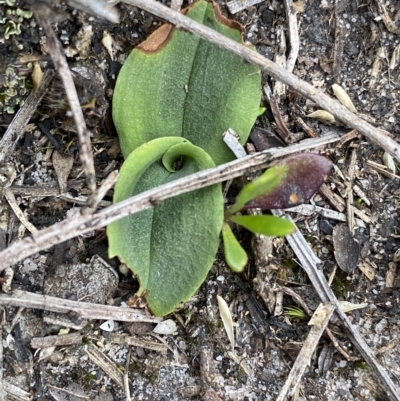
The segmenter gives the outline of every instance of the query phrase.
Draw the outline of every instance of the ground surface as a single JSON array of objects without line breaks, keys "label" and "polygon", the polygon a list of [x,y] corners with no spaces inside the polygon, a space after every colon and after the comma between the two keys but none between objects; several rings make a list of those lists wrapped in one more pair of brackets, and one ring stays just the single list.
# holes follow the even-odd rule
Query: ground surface
[{"label": "ground surface", "polygon": [[[194,401],[201,399],[201,388],[207,380],[221,398],[227,400],[275,400],[309,329],[307,319],[293,320],[282,314],[272,317],[253,282],[255,277],[268,281],[279,299],[281,286],[289,287],[300,295],[312,310],[318,305],[318,298],[284,240],[274,240],[269,266],[261,269],[253,254],[247,273],[234,276],[219,256],[207,279],[195,297],[169,317],[178,324],[174,335],[161,335],[168,348],[163,352],[141,347],[116,344],[111,334],[128,334],[145,340],[160,341],[147,334],[154,326],[116,323],[111,333],[99,327],[104,321],[73,322],[59,321],[61,317],[26,308],[17,316],[17,308],[6,307],[3,335],[3,374],[6,385],[12,384],[27,392],[24,399],[79,400],[121,400],[127,397],[127,390],[89,357],[88,350],[96,348],[109,357],[108,364],[128,375],[130,398],[141,400],[184,400],[192,393]],[[350,159],[355,157],[354,183],[362,189],[370,205],[354,193],[354,203],[371,221],[356,220],[356,237],[361,251],[348,261],[354,269],[347,273],[338,268],[331,285],[339,299],[369,306],[351,313],[352,320],[396,383],[400,376],[400,356],[398,315],[400,294],[396,263],[390,264],[399,245],[400,231],[398,220],[398,179],[379,174],[367,161],[383,164],[381,150],[364,139],[357,138],[324,150],[340,170],[330,177],[328,184],[337,195],[345,196]],[[388,68],[400,36],[387,30],[374,1],[339,1],[336,9],[332,1],[312,1],[297,2],[300,48],[294,74],[332,95],[331,84],[338,83],[347,91],[358,111],[397,137],[400,133],[398,108],[400,89],[398,67]],[[121,164],[122,159],[111,123],[109,105],[116,76],[129,51],[159,25],[152,17],[132,6],[118,4],[122,22],[116,26],[68,8],[58,10],[59,20],[54,27],[67,55],[70,67],[82,75],[76,79],[82,105],[96,97],[96,106],[84,110],[87,123],[92,132],[98,181]],[[118,272],[118,262],[107,260],[107,244],[100,232],[90,237],[72,240],[34,256],[15,266],[14,288],[78,300],[119,305],[134,294],[138,284],[130,277]],[[55,82],[11,158],[19,173],[15,185],[53,189],[55,196],[58,190],[51,153],[54,148],[43,133],[49,129],[58,141],[60,151],[74,156],[74,164],[68,178],[69,191],[74,196],[87,194],[81,173],[73,124],[66,116],[66,101],[59,82]],[[363,360],[348,361],[323,337],[296,395],[299,400],[386,400],[375,377]],[[4,16],[0,28],[1,107],[0,128],[3,133],[32,85],[32,66],[20,60],[24,54],[38,55],[44,70],[53,64],[40,57],[47,54],[42,31],[29,16],[22,21],[20,34],[7,35],[13,17],[4,10],[14,11],[19,7],[1,5]],[[282,49],[280,39],[287,26],[283,4],[274,0],[250,8],[232,17],[245,24],[247,40],[256,46],[260,53],[271,59],[278,57]],[[314,215],[293,214],[298,226],[322,261],[327,278],[336,267],[334,252],[348,253],[347,245],[334,249],[333,230],[340,222]],[[16,196],[32,224],[41,229],[63,219],[79,205],[53,196],[27,196],[15,189]],[[303,117],[318,108],[289,89],[277,101],[291,133],[303,131],[296,118],[302,117],[318,135],[333,129],[342,135],[350,131],[339,124],[333,127]],[[31,338],[57,334],[64,327],[83,336],[83,343],[55,348],[50,356],[36,354],[31,345]],[[216,300],[217,293],[227,301],[236,323],[236,360],[229,356],[229,342],[220,320]],[[12,217],[4,200],[2,210],[3,247],[24,234],[17,219]],[[350,356],[359,356],[339,326],[332,329]],[[105,31],[114,39],[113,59],[101,42]],[[394,21],[399,14],[400,2],[387,2],[387,11]],[[257,126],[274,129],[271,113],[267,112]],[[93,255],[99,255],[113,267],[88,263]],[[313,201],[316,205],[335,209],[318,193]],[[283,295],[283,306],[296,306],[292,297]],[[207,360],[211,365],[208,380],[204,371]],[[244,236],[243,241],[250,247],[250,239]],[[44,118],[41,129],[37,123]]]}]

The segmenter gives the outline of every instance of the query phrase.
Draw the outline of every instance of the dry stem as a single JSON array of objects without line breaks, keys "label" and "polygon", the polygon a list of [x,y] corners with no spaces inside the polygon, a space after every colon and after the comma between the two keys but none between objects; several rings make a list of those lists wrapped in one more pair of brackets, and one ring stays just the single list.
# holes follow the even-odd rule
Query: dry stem
[{"label": "dry stem", "polygon": [[76,125],[79,142],[79,155],[85,172],[86,180],[89,190],[93,193],[96,188],[96,182],[94,164],[89,133],[87,129],[83,114],[75,87],[72,75],[66,60],[62,53],[60,45],[46,14],[46,8],[36,4],[32,9],[38,22],[43,29],[46,35],[48,48],[54,63],[57,67],[61,79],[63,83],[73,117]]}]

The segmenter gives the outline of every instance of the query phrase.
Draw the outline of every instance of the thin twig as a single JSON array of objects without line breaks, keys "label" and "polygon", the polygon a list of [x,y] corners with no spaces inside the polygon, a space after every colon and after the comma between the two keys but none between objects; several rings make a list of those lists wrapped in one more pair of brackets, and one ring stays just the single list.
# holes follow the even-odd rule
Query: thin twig
[{"label": "thin twig", "polygon": [[[64,392],[65,393],[74,396],[70,398],[79,398],[90,400],[90,397],[88,396],[79,394],[75,392],[70,391],[66,389],[57,387],[49,384],[47,384],[47,387],[55,390],[60,392]],[[67,397],[69,398],[71,397]]]},{"label": "thin twig", "polygon": [[118,171],[114,170],[116,171],[113,171],[105,178],[103,182],[97,190],[92,195],[88,200],[88,206],[89,206],[85,211],[85,213],[90,213],[90,208],[94,210],[95,209],[99,206],[107,192],[113,187],[117,180],[118,176]]},{"label": "thin twig", "polygon": [[264,72],[268,74],[277,80],[281,81],[335,116],[336,119],[355,129],[377,144],[400,161],[400,145],[391,138],[389,132],[376,128],[350,111],[338,102],[306,82],[300,79],[293,74],[288,72],[271,61],[249,48],[226,37],[211,29],[202,25],[179,13],[174,11],[154,0],[124,0],[124,2],[138,7],[163,19],[175,25],[180,29],[184,29],[196,35],[236,54],[252,64],[256,65]]},{"label": "thin twig", "polygon": [[32,338],[30,344],[32,348],[36,349],[40,349],[59,346],[63,346],[64,347],[70,345],[82,344],[83,335],[79,333],[70,333],[72,334],[57,335],[41,337],[36,337]]},{"label": "thin twig", "polygon": [[106,19],[113,23],[119,23],[119,14],[115,7],[108,3],[107,0],[68,0],[69,5],[87,13],[94,15],[98,17]]},{"label": "thin twig", "polygon": [[264,0],[232,0],[228,2],[227,1],[227,6],[231,14],[234,14],[247,8],[253,5],[255,5],[262,2]]},{"label": "thin twig", "polygon": [[31,237],[27,237],[22,240],[11,245],[0,253],[0,272],[8,266],[12,265],[35,253],[67,240],[91,231],[102,228],[112,222],[129,215],[147,209],[164,200],[185,193],[237,177],[249,172],[266,168],[271,161],[290,154],[321,146],[338,141],[339,137],[335,135],[328,135],[321,138],[309,139],[285,148],[273,148],[232,162],[199,172],[147,191],[102,210],[95,214],[82,215],[66,219],[61,222],[40,231]]},{"label": "thin twig", "polygon": [[10,189],[6,189],[5,196],[12,210],[19,220],[25,227],[28,230],[33,234],[37,233],[38,231],[35,226],[31,223],[29,222],[24,213],[19,206],[15,197],[13,193]]},{"label": "thin twig", "polygon": [[354,209],[353,205],[354,201],[353,196],[353,181],[355,173],[355,167],[357,155],[357,149],[353,148],[350,159],[348,174],[346,185],[346,204],[347,208],[346,213],[347,217],[347,221],[350,232],[354,235],[355,226],[354,217]]},{"label": "thin twig", "polygon": [[17,143],[24,132],[26,126],[29,122],[32,116],[36,110],[47,90],[55,74],[53,70],[47,70],[43,76],[39,87],[36,91],[32,91],[21,108],[15,116],[12,122],[7,129],[7,130],[0,140],[0,162],[4,163],[9,159]]},{"label": "thin twig", "polygon": [[339,17],[339,0],[335,0],[334,13],[335,36],[334,40],[333,53],[332,57],[333,61],[332,68],[332,73],[335,82],[339,82],[341,69],[341,64],[343,48],[342,41],[343,31]]},{"label": "thin twig", "polygon": [[6,371],[3,367],[3,329],[5,322],[5,312],[4,308],[0,308],[0,340],[1,338],[0,347],[0,401],[5,401],[6,396],[5,391],[3,385],[3,371]]},{"label": "thin twig", "polygon": [[171,9],[176,10],[174,11],[179,11],[181,8],[182,4],[182,0],[171,0]]},{"label": "thin twig", "polygon": [[286,61],[286,69],[288,72],[292,72],[294,68],[298,56],[299,48],[299,41],[297,21],[296,12],[293,6],[293,0],[284,0],[284,2],[288,27],[289,39],[290,45],[290,49],[289,54]]},{"label": "thin twig", "polygon": [[376,0],[377,5],[378,7],[379,13],[388,31],[395,34],[400,35],[400,28],[396,26],[396,25],[390,17],[382,0]]},{"label": "thin twig", "polygon": [[[308,308],[308,306],[300,296],[294,291],[290,288],[286,287],[282,287],[281,290],[285,293],[290,296],[297,302],[298,302],[307,314],[307,315],[312,316],[313,312]],[[345,359],[349,361],[354,360],[354,358],[349,355],[340,345],[336,338],[333,334],[329,327],[326,327],[325,332],[331,341],[331,342],[336,349],[345,357]]]},{"label": "thin twig", "polygon": [[91,144],[89,132],[87,129],[83,114],[79,101],[72,75],[66,60],[62,53],[60,45],[47,16],[43,10],[47,10],[47,8],[43,8],[39,5],[34,5],[33,10],[36,18],[39,24],[43,29],[46,35],[47,41],[47,46],[54,63],[58,69],[59,75],[63,83],[70,108],[72,114],[76,125],[79,143],[79,153],[86,178],[86,182],[92,194],[96,188],[96,182],[94,164],[91,148]]},{"label": "thin twig", "polygon": [[66,313],[75,312],[77,316],[83,319],[90,319],[107,320],[112,319],[118,321],[134,322],[135,321],[157,323],[163,320],[156,317],[144,315],[142,311],[128,308],[117,307],[108,305],[94,304],[90,303],[73,301],[54,297],[31,293],[19,290],[15,290],[8,294],[0,294],[0,305],[15,306],[37,309],[61,313]]},{"label": "thin twig", "polygon": [[278,105],[273,94],[272,93],[270,88],[268,84],[264,86],[264,92],[267,98],[276,123],[276,129],[279,135],[287,144],[291,142],[292,134],[286,126],[285,122],[284,122]]}]

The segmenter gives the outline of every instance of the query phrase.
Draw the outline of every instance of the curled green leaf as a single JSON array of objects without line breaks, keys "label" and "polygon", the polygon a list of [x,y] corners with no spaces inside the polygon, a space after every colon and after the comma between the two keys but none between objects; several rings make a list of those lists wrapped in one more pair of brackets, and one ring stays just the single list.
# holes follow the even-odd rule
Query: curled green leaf
[{"label": "curled green leaf", "polygon": [[[140,288],[137,294],[145,297],[152,312],[156,315],[164,315],[170,313],[180,303],[190,298],[204,280],[213,262],[219,243],[219,236],[223,219],[223,199],[220,185],[215,185],[169,199],[151,209],[126,217],[111,224],[106,228],[109,241],[109,257],[117,256],[133,270],[140,282]],[[214,163],[209,155],[180,136],[156,139],[141,146],[131,153],[123,165],[115,188],[114,203],[157,186],[207,168],[213,167]],[[178,158],[181,165],[179,171],[171,172],[171,167]],[[168,170],[162,163],[164,155]]]}]

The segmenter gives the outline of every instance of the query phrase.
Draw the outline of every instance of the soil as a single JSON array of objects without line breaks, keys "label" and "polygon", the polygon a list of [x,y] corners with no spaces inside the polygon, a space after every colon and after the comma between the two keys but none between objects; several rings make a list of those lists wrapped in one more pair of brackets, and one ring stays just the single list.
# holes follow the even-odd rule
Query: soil
[{"label": "soil", "polygon": [[[3,343],[3,386],[9,400],[149,400],[205,400],[204,390],[211,389],[223,400],[275,400],[309,331],[308,318],[302,314],[297,318],[281,309],[266,305],[254,279],[263,279],[284,307],[298,307],[294,299],[279,289],[286,286],[298,293],[313,311],[320,300],[284,239],[273,239],[268,266],[260,266],[250,238],[243,233],[242,240],[250,252],[250,262],[245,274],[235,274],[227,268],[221,252],[218,256],[206,280],[194,297],[165,319],[172,319],[178,325],[172,334],[153,334],[154,325],[89,320],[85,321],[32,309],[4,308]],[[354,240],[340,241],[335,237],[344,223],[317,215],[290,214],[322,263],[326,278],[332,276],[332,288],[339,300],[368,305],[348,314],[395,383],[400,379],[399,311],[400,285],[397,268],[400,229],[397,216],[399,201],[398,177],[378,172],[369,162],[383,164],[383,151],[363,137],[356,136],[351,140],[323,150],[337,167],[326,183],[334,193],[345,197],[350,174],[362,192],[354,193],[354,205],[370,219],[364,221],[356,216]],[[397,138],[400,133],[399,105],[400,101],[399,66],[390,67],[392,56],[400,42],[399,34],[389,31],[381,17],[376,1],[300,1],[295,4],[298,19],[300,48],[294,72],[297,76],[332,95],[332,83],[340,84],[350,97],[359,113]],[[110,106],[115,79],[128,53],[162,23],[134,6],[118,3],[121,24],[113,24],[63,5],[57,7],[53,26],[75,77],[82,106],[96,98],[96,105],[85,108],[85,118],[91,133],[98,183],[122,163],[117,137],[112,125]],[[31,223],[39,230],[67,217],[80,206],[76,201],[57,196],[57,169],[52,158],[54,149],[74,161],[66,183],[73,198],[88,195],[77,153],[77,138],[61,83],[56,79],[10,158],[17,171],[13,189],[21,208]],[[16,265],[12,288],[90,302],[125,305],[137,290],[138,284],[132,276],[119,271],[119,262],[107,258],[107,244],[103,231],[71,240],[35,255]],[[346,360],[323,335],[293,400],[387,400],[374,374],[355,350],[340,325],[330,324],[342,348],[354,359]],[[20,57],[37,56],[43,70],[54,67],[47,54],[43,31],[28,14],[19,22],[20,32],[10,35],[10,28],[17,24],[16,10],[28,8],[21,0],[0,5],[0,88],[0,129],[3,134],[32,87],[32,65]],[[245,38],[264,56],[274,60],[282,56],[282,33],[287,33],[287,21],[282,1],[269,0],[230,16],[245,25]],[[331,126],[305,116],[319,108],[289,88],[277,100],[284,119],[291,133],[304,132],[297,117],[302,118],[317,135],[333,130],[343,136],[351,130],[339,124]],[[1,250],[26,234],[4,199],[1,208]],[[81,335],[75,344],[38,351],[32,347],[31,339],[60,334],[60,330]],[[230,344],[220,318],[216,295],[223,297],[230,307],[236,331],[236,358],[230,354]],[[122,345],[116,342],[114,334],[131,336],[165,345],[165,351],[156,351],[144,346]],[[96,349],[108,357],[106,365],[127,381],[120,381],[91,357],[91,350]],[[400,2],[385,2],[388,14],[399,31]],[[257,128],[276,129],[271,111],[257,121]],[[53,196],[28,196],[25,191],[36,187],[53,189]],[[313,205],[335,209],[322,194],[316,194],[311,201]],[[111,54],[102,44],[103,34],[113,39]],[[22,390],[19,396],[10,396],[12,385]],[[106,205],[112,201],[112,191],[104,199]],[[224,1],[220,2],[224,14],[229,15]],[[339,262],[338,254],[348,257],[344,262]],[[264,83],[276,84],[265,75]],[[95,273],[108,280],[93,279]],[[99,255],[105,262],[97,265]]]}]

